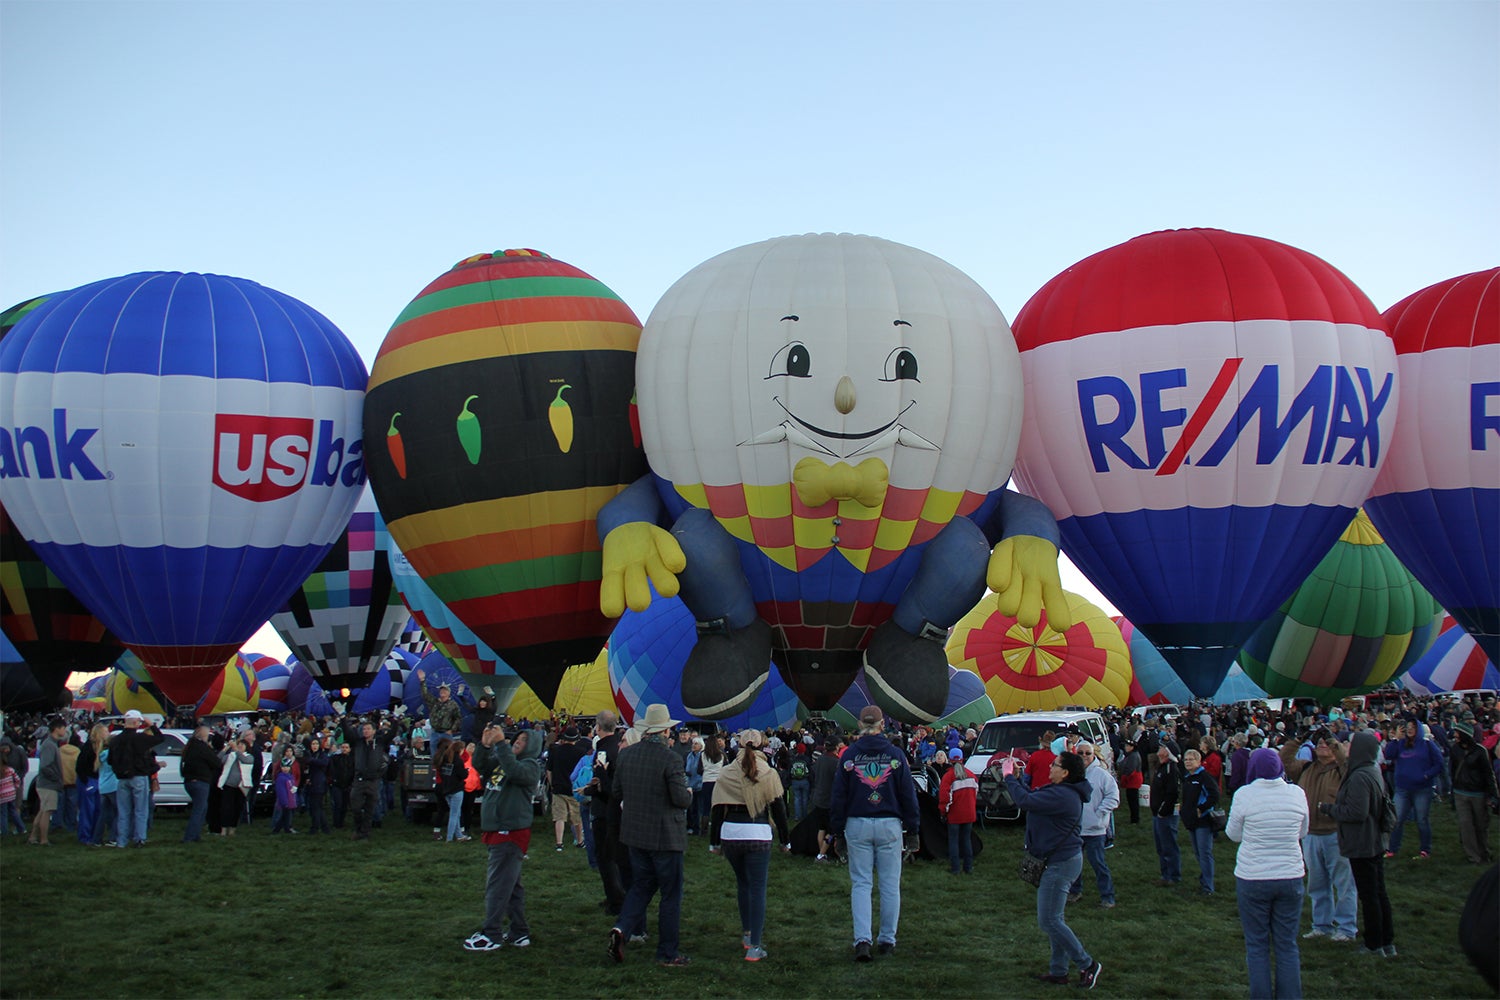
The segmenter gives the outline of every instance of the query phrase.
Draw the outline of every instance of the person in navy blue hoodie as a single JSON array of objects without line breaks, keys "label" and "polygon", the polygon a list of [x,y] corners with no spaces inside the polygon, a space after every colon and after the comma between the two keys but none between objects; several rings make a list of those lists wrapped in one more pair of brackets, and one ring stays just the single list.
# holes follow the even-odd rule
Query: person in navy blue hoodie
[{"label": "person in navy blue hoodie", "polygon": [[1080,831],[1084,804],[1092,794],[1082,757],[1071,751],[1065,751],[1051,764],[1049,784],[1032,790],[1029,775],[1010,774],[1005,781],[1013,802],[1026,812],[1025,851],[1047,862],[1037,892],[1037,922],[1052,944],[1049,972],[1036,975],[1043,982],[1061,985],[1069,983],[1068,971],[1070,961],[1080,968],[1079,985],[1089,990],[1096,984],[1102,965],[1087,952],[1063,919],[1070,886],[1080,873],[1083,859]]},{"label": "person in navy blue hoodie", "polygon": [[1403,738],[1388,741],[1384,749],[1384,756],[1394,767],[1394,807],[1397,814],[1397,824],[1390,836],[1389,848],[1385,854],[1385,858],[1395,858],[1399,852],[1405,823],[1414,817],[1418,827],[1421,859],[1430,857],[1432,846],[1430,811],[1434,793],[1434,781],[1445,766],[1443,756],[1435,744],[1422,736],[1420,723],[1413,719],[1405,721]]}]

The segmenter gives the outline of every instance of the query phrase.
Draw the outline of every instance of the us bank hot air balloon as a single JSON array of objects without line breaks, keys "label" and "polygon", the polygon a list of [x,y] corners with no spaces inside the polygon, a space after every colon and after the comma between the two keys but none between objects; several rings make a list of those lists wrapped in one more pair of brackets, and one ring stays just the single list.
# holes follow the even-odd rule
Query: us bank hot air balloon
[{"label": "us bank hot air balloon", "polygon": [[[681,700],[681,672],[697,637],[693,615],[679,599],[658,598],[643,612],[626,611],[612,633],[607,652],[610,685],[623,720],[632,725],[637,714],[653,703],[665,704],[673,718],[691,719]],[[746,728],[775,729],[796,724],[800,706],[795,693],[778,677],[773,675],[747,711],[720,721],[730,731]]]},{"label": "us bank hot air balloon", "polygon": [[1034,626],[1025,626],[999,610],[996,595],[988,595],[958,622],[946,645],[949,659],[955,666],[975,672],[983,681],[997,713],[1055,709],[1077,704],[1090,708],[1125,705],[1129,698],[1131,675],[1129,651],[1122,634],[1106,613],[1077,594],[1068,593],[1073,623],[1060,633],[1050,627],[1045,618]]},{"label": "us bank hot air balloon", "polygon": [[1483,648],[1492,661],[1500,661],[1500,267],[1440,281],[1400,301],[1384,313],[1398,352],[1402,390],[1390,452],[1365,509],[1399,558]]},{"label": "us bank hot air balloon", "polygon": [[948,666],[941,647],[948,628],[1000,575],[1019,604],[1022,579],[1063,605],[1056,577],[1055,523],[1039,503],[1004,490],[1020,432],[1021,382],[1013,338],[1002,312],[976,283],[953,266],[923,251],[869,236],[814,234],[778,238],[728,251],[694,268],[663,295],[643,330],[638,367],[641,433],[656,478],[633,487],[602,514],[607,612],[648,607],[647,579],[666,597],[680,592],[701,633],[683,673],[683,704],[698,718],[730,718],[755,702],[773,660],[788,684],[813,711],[831,708],[862,668],[877,703],[903,720],[935,721],[947,702]]},{"label": "us bank hot air balloon", "polygon": [[1249,678],[1271,697],[1314,697],[1324,704],[1378,688],[1411,668],[1436,638],[1445,612],[1399,561],[1362,510],[1310,576],[1247,641],[1237,660]]},{"label": "us bank hot air balloon", "polygon": [[395,585],[389,563],[386,530],[371,493],[366,488],[339,540],[270,622],[290,650],[326,687],[362,687],[371,682],[398,640],[410,616]]},{"label": "us bank hot air balloon", "polygon": [[294,298],[243,279],[215,275],[147,272],[97,282],[47,299],[0,340],[0,501],[43,562],[114,634],[139,654],[168,698],[194,704],[226,662],[309,574],[344,528],[364,481],[360,421],[366,370],[353,346],[328,320]]},{"label": "us bank hot air balloon", "polygon": [[372,486],[396,543],[442,602],[549,701],[568,665],[594,659],[611,629],[599,605],[600,545],[594,523],[600,506],[646,471],[644,456],[632,439],[630,415],[639,320],[610,289],[578,268],[534,251],[514,250],[468,258],[427,286],[397,318],[374,361],[366,408]]},{"label": "us bank hot air balloon", "polygon": [[1026,377],[1027,412],[1016,470],[1017,485],[1050,505],[1061,523],[1064,551],[1097,588],[1155,644],[1194,693],[1205,696],[1216,691],[1241,644],[1313,570],[1367,497],[1390,441],[1398,402],[1394,350],[1374,305],[1342,273],[1309,253],[1270,240],[1209,229],[1153,232],[1091,256],[1054,277],[1022,308],[1015,327]]}]

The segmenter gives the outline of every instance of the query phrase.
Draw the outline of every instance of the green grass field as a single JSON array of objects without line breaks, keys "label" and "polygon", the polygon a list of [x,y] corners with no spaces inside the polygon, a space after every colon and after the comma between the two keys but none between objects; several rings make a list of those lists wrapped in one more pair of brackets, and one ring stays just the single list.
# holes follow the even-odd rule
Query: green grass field
[{"label": "green grass field", "polygon": [[[682,946],[694,961],[688,969],[658,969],[650,946],[637,946],[618,967],[607,959],[600,884],[580,849],[553,852],[550,825],[539,825],[524,875],[534,946],[469,955],[459,945],[481,922],[485,851],[481,843],[445,844],[393,817],[367,844],[336,837],[270,837],[266,818],[229,839],[179,844],[184,819],[167,812],[142,850],[90,849],[62,836],[52,849],[28,848],[18,836],[0,841],[0,995],[7,997],[563,997],[991,997],[1075,995],[1077,989],[1036,984],[1031,975],[1046,966],[1048,948],[1034,921],[1034,892],[1015,878],[1019,826],[988,827],[973,877],[950,877],[945,862],[918,862],[906,868],[898,954],[864,966],[851,961],[847,871],[807,859],[777,856],[772,867],[764,963],[742,962],[733,878],[727,864],[693,837],[687,859]],[[1084,900],[1069,907],[1070,925],[1105,968],[1093,997],[1244,997],[1246,992],[1243,944],[1233,898],[1233,844],[1221,838],[1217,850],[1219,896],[1196,896],[1196,863],[1184,857],[1184,888],[1159,889],[1149,823],[1122,826],[1109,858],[1117,881],[1118,907],[1101,910],[1086,866]],[[1435,856],[1426,862],[1402,858],[1387,865],[1400,957],[1389,960],[1360,957],[1353,945],[1317,940],[1302,943],[1303,984],[1307,997],[1481,997],[1493,995],[1456,949],[1458,914],[1478,869],[1462,861],[1453,814],[1440,804],[1433,811]],[[1405,853],[1417,851],[1414,826]]]}]

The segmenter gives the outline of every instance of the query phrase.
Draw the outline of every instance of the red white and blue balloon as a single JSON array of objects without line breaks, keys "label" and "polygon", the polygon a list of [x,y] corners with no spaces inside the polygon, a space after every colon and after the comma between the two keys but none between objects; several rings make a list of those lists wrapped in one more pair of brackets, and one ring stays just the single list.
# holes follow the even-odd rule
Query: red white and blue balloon
[{"label": "red white and blue balloon", "polygon": [[1054,277],[1025,304],[1013,325],[1025,375],[1026,413],[1015,474],[1020,489],[1044,501],[1059,518],[1065,552],[1103,594],[1152,641],[1194,693],[1207,697],[1219,687],[1240,645],[1313,570],[1369,494],[1395,425],[1397,401],[1395,350],[1374,305],[1345,275],[1310,253],[1271,240],[1201,228],[1148,234],[1088,257]]},{"label": "red white and blue balloon", "polygon": [[360,425],[367,372],[355,348],[329,320],[292,297],[243,279],[206,274],[143,272],[93,283],[46,299],[0,340],[0,501],[47,567],[148,665],[157,684],[176,703],[194,704],[240,646],[282,605],[342,533],[365,482]]}]

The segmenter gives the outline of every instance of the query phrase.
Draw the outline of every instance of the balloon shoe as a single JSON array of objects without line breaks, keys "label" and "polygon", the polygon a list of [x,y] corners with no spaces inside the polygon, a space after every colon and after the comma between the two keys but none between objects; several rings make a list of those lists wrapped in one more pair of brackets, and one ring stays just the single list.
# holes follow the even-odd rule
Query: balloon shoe
[{"label": "balloon shoe", "polygon": [[911,635],[891,620],[877,627],[865,652],[864,666],[867,684],[875,703],[889,715],[907,723],[930,723],[941,717],[949,692],[948,662],[942,641],[934,637]]},{"label": "balloon shoe", "polygon": [[728,718],[746,711],[760,693],[769,676],[772,635],[770,626],[758,617],[742,629],[730,629],[726,626],[699,623],[697,640],[683,669],[681,692],[685,710],[692,716],[712,720]]}]

